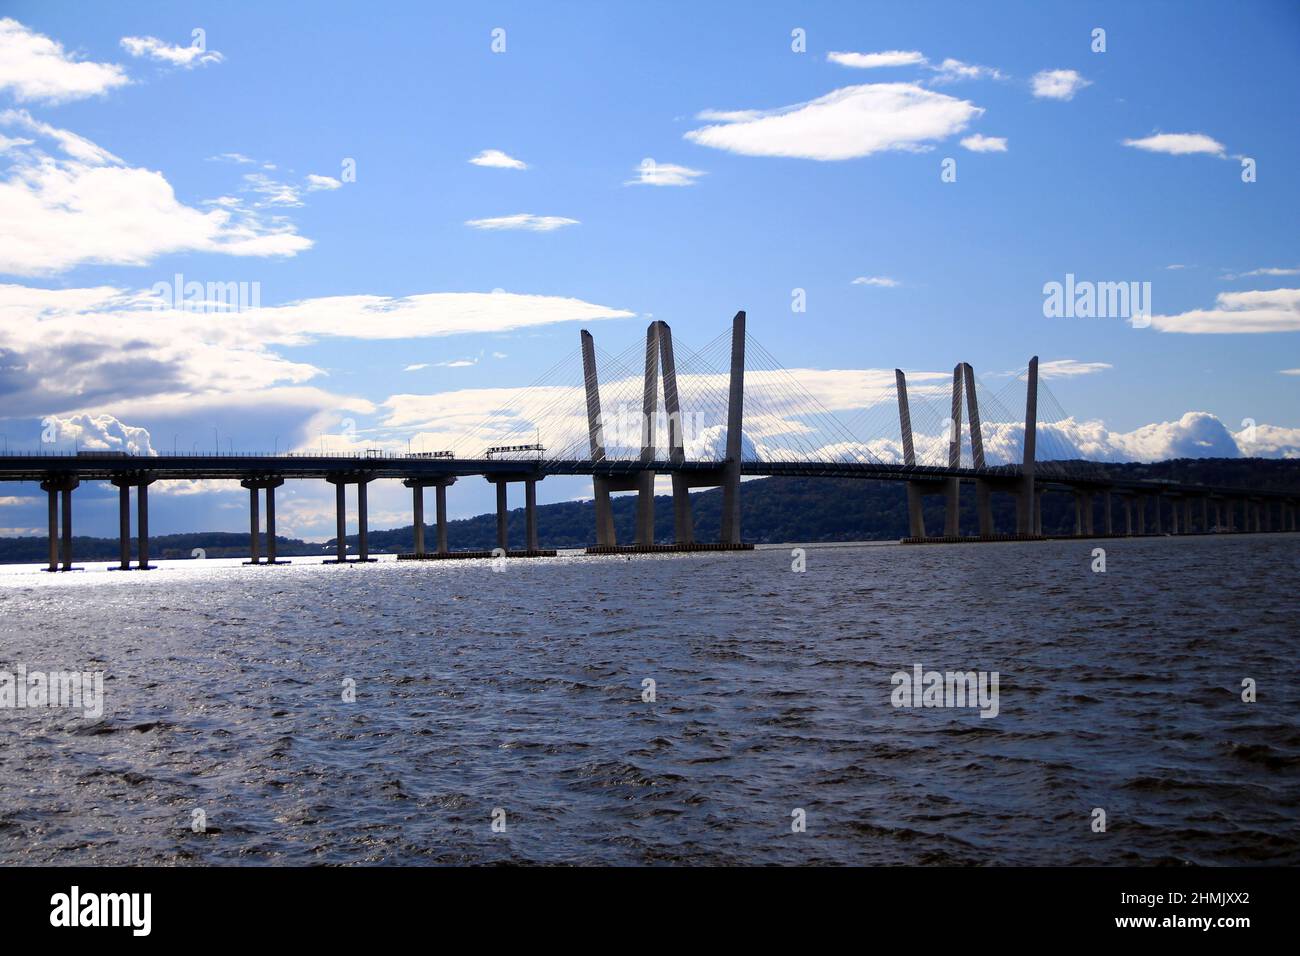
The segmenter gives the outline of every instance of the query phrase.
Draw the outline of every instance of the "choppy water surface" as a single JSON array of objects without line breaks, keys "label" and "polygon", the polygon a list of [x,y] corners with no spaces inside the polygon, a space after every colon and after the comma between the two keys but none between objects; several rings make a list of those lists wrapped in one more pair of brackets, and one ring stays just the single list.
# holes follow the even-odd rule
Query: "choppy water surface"
[{"label": "choppy water surface", "polygon": [[[808,550],[806,574],[791,573],[789,550],[670,557],[515,560],[497,574],[486,561],[332,567],[308,561],[271,570],[223,562],[174,562],[155,572],[46,574],[27,568],[0,569],[0,667],[104,670],[107,712],[95,723],[65,712],[0,710],[0,861],[8,863],[910,863],[1300,863],[1300,710],[1296,680],[1300,535]],[[934,669],[999,671],[1001,714],[892,708],[890,675],[918,663]],[[1091,573],[1092,547],[1106,546],[1108,573]],[[1258,703],[1241,702],[1242,678],[1258,681]],[[1091,832],[1094,807],[1106,809],[1108,832]],[[807,810],[807,833],[791,832],[793,809]],[[193,809],[205,810],[208,832],[191,832]],[[505,809],[506,832],[491,832],[493,809]],[[342,701],[343,679],[356,680],[356,703]],[[643,679],[656,681],[656,702],[642,702]]]}]

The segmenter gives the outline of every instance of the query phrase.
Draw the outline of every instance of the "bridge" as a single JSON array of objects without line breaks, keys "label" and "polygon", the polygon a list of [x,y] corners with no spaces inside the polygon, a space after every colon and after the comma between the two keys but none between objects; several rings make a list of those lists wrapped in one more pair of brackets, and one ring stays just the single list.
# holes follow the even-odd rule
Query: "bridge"
[{"label": "bridge", "polygon": [[[1282,491],[1120,478],[1078,457],[1058,426],[1070,419],[1039,379],[1037,356],[998,391],[985,385],[967,362],[955,365],[950,386],[929,376],[917,387],[897,368],[892,383],[879,383],[854,420],[842,421],[745,331],[746,313],[738,312],[727,330],[697,351],[676,343],[666,322],[650,322],[645,339],[617,355],[599,352],[589,331],[580,332],[580,346],[513,401],[455,439],[456,448],[405,454],[376,450],[341,453],[127,455],[113,452],[19,453],[0,455],[0,481],[38,482],[48,496],[50,571],[73,570],[72,495],[83,481],[108,481],[119,489],[120,569],[149,569],[148,488],[155,480],[234,480],[250,491],[250,564],[276,564],[275,489],[288,480],[321,480],[334,484],[336,497],[336,563],[369,562],[367,485],[375,479],[397,479],[411,489],[415,550],[404,558],[445,558],[483,554],[450,550],[447,539],[447,491],[459,478],[482,477],[496,486],[497,546],[507,551],[509,483],[525,485],[526,548],[512,555],[542,556],[536,521],[536,484],[551,475],[589,475],[593,483],[596,545],[589,553],[743,548],[740,501],[742,477],[787,476],[900,481],[906,486],[910,543],[1041,539],[1043,494],[1073,495],[1076,536],[1141,535],[1154,532],[1179,534],[1295,531],[1300,490]],[[720,540],[696,541],[689,491],[705,486],[723,489]],[[654,541],[655,481],[660,474],[671,478],[675,538],[671,544]],[[617,542],[610,495],[633,491],[637,497],[634,544]],[[347,486],[355,485],[359,549],[350,560],[345,539]],[[962,487],[974,486],[978,532],[963,536],[959,518]],[[994,527],[993,495],[1010,495],[1015,502],[1015,529]],[[922,504],[928,494],[945,499],[944,529],[926,529]],[[436,489],[436,546],[425,547],[425,489]],[[131,561],[130,489],[136,489],[136,564]],[[266,516],[266,560],[259,554],[262,500]],[[1116,528],[1114,501],[1120,502],[1124,530]],[[1023,419],[1009,407],[1018,404],[1023,386]]]}]

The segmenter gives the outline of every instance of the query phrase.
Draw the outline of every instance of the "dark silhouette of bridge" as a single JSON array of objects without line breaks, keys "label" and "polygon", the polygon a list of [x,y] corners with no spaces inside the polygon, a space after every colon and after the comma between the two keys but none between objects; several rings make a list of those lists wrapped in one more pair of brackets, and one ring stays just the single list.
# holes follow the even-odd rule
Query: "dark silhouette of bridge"
[{"label": "dark silhouette of bridge", "polygon": [[[526,548],[511,555],[544,556],[537,534],[536,483],[551,475],[588,475],[593,479],[596,545],[589,553],[743,548],[740,501],[743,476],[791,476],[903,481],[906,485],[910,543],[1041,539],[1044,493],[1073,495],[1076,536],[1165,534],[1172,534],[1295,531],[1299,493],[1114,477],[1097,463],[1081,460],[1058,426],[1070,419],[1039,380],[1037,356],[999,392],[984,385],[966,362],[954,367],[950,390],[930,381],[911,391],[902,369],[868,401],[860,421],[842,422],[745,332],[745,312],[738,312],[727,332],[698,351],[674,347],[671,328],[661,320],[649,324],[642,356],[639,344],[619,355],[598,354],[592,335],[582,330],[580,348],[536,382],[512,406],[498,410],[457,442],[479,452],[462,458],[454,450],[420,453],[126,455],[109,452],[0,455],[0,481],[37,481],[49,497],[49,570],[72,570],[72,495],[82,481],[109,481],[119,489],[121,569],[130,569],[130,489],[136,488],[137,568],[149,568],[148,486],[159,479],[238,480],[250,493],[250,564],[275,564],[275,490],[286,480],[326,480],[336,488],[336,563],[368,562],[367,485],[375,479],[398,479],[411,489],[416,550],[405,558],[477,557],[484,552],[452,552],[447,543],[447,489],[460,478],[480,476],[496,485],[498,546],[506,554],[509,483],[525,485]],[[723,498],[720,540],[696,541],[689,491],[720,486]],[[655,482],[658,475],[670,476],[674,514],[674,542],[654,541]],[[611,494],[636,492],[635,542],[620,544],[615,537]],[[345,537],[347,486],[356,485],[358,550],[350,562]],[[974,486],[978,532],[962,536],[959,504],[963,486]],[[925,495],[943,495],[946,505],[943,532],[925,527],[922,505]],[[993,495],[1010,494],[1016,502],[1015,529],[994,527]],[[435,549],[425,543],[424,492],[432,486],[436,494]],[[259,555],[260,501],[265,500],[267,555]],[[1024,385],[1023,420],[1009,409]],[[1123,530],[1117,530],[1115,500],[1122,506]]]}]

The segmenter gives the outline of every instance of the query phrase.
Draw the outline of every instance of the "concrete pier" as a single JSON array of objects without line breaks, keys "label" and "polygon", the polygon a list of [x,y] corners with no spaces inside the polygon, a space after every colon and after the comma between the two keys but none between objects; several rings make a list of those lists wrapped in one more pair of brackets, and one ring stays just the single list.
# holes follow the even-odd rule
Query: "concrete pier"
[{"label": "concrete pier", "polygon": [[740,311],[733,317],[728,402],[727,460],[724,469],[723,499],[721,529],[721,543],[733,546],[741,545],[741,521],[740,498],[742,442],[746,312]]},{"label": "concrete pier", "polygon": [[264,491],[266,503],[266,565],[277,565],[276,546],[275,488],[283,484],[283,479],[277,476],[260,476],[241,480],[241,486],[249,490],[250,496],[250,560],[245,564],[254,565],[261,565],[259,500],[258,495],[259,491]]},{"label": "concrete pier", "polygon": [[336,557],[325,562],[329,564],[347,564],[346,523],[346,484],[357,484],[358,545],[356,562],[362,563],[371,561],[368,549],[368,515],[367,486],[369,481],[373,480],[373,475],[362,472],[349,472],[327,475],[326,480],[335,486],[336,520]]},{"label": "concrete pier", "polygon": [[452,476],[440,476],[435,478],[408,478],[403,481],[403,485],[412,490],[412,508],[415,557],[422,557],[428,554],[426,542],[425,507],[425,489],[432,486],[435,490],[436,552],[440,554],[447,554],[447,541],[446,487],[455,482],[456,478]]},{"label": "concrete pier", "polygon": [[49,550],[47,571],[73,571],[72,536],[72,493],[80,484],[77,478],[63,477],[40,482],[40,487],[48,494]]},{"label": "concrete pier", "polygon": [[496,531],[497,547],[503,550],[508,550],[508,511],[507,490],[508,486],[506,481],[500,480],[495,483],[496,499]]}]

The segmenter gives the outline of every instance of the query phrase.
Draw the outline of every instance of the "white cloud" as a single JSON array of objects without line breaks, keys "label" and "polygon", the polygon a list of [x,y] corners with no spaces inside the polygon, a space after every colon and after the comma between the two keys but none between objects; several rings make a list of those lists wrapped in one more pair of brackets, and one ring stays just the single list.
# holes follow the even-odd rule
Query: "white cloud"
[{"label": "white cloud", "polygon": [[827,61],[847,67],[865,69],[923,64],[927,60],[919,51],[900,51],[896,50],[873,53],[843,52],[831,52],[827,54]]},{"label": "white cloud", "polygon": [[77,60],[65,52],[61,44],[43,35],[30,30],[14,19],[4,17],[0,22],[0,90],[9,89],[19,102],[39,102],[55,104],[99,95],[130,82],[122,67],[114,64]]},{"label": "white cloud", "polygon": [[641,162],[636,169],[638,177],[625,183],[625,185],[643,184],[657,186],[692,186],[696,179],[706,173],[685,166],[667,163],[658,163],[650,158]]},{"label": "white cloud", "polygon": [[89,140],[33,119],[26,111],[10,110],[0,113],[0,126],[19,128],[51,143],[56,156],[37,145],[18,146],[3,153],[9,164],[0,185],[0,273],[36,275],[60,272],[80,264],[143,265],[164,254],[188,251],[214,252],[237,256],[291,256],[311,246],[312,241],[298,234],[292,224],[279,219],[265,219],[254,209],[220,204],[206,213],[178,201],[170,184],[161,173],[131,166]]},{"label": "white cloud", "polygon": [[506,216],[469,220],[465,224],[474,228],[488,230],[521,230],[541,232],[548,232],[567,226],[579,224],[578,220],[564,217],[552,216],[539,216],[523,213]]},{"label": "white cloud", "polygon": [[158,454],[152,447],[149,431],[142,427],[128,425],[108,414],[91,415],[83,413],[64,418],[51,416],[56,446],[73,445],[84,450],[122,451],[133,455],[150,456]]},{"label": "white cloud", "polygon": [[860,276],[853,279],[851,284],[858,285],[872,286],[890,288],[898,287],[901,284],[896,280],[890,277],[884,276]]},{"label": "white cloud", "polygon": [[340,188],[342,184],[341,181],[333,177],[315,174],[308,174],[307,179],[308,184],[307,191],[334,190]]},{"label": "white cloud", "polygon": [[436,367],[456,368],[471,367],[478,364],[478,358],[465,358],[461,359],[450,360],[436,363]]},{"label": "white cloud", "polygon": [[472,164],[484,167],[524,170],[528,168],[526,163],[510,156],[501,150],[493,149],[486,149],[467,161]]},{"label": "white cloud", "polygon": [[705,111],[698,118],[719,122],[684,134],[687,139],[698,144],[750,156],[782,156],[828,161],[861,157],[888,150],[920,151],[930,148],[929,144],[960,132],[985,111],[974,104],[908,83],[858,85],[839,89],[810,102],[777,109],[727,112]]},{"label": "white cloud", "polygon": [[937,66],[931,67],[936,73],[931,82],[936,84],[983,79],[1001,80],[1006,78],[1004,74],[995,68],[973,64],[969,64],[953,58],[946,58]]},{"label": "white cloud", "polygon": [[430,367],[429,363],[418,363],[416,364],[412,364],[407,366],[402,369],[403,372],[409,372],[418,371]]},{"label": "white cloud", "polygon": [[1300,368],[1290,369],[1280,370],[1280,374],[1291,375],[1296,376],[1300,376]]},{"label": "white cloud", "polygon": [[1225,156],[1225,146],[1209,136],[1199,133],[1161,133],[1138,139],[1123,139],[1123,145],[1147,151],[1172,155],[1205,154],[1221,157]]},{"label": "white cloud", "polygon": [[1112,369],[1112,364],[1101,362],[1081,362],[1071,359],[1061,359],[1039,363],[1039,377],[1045,379],[1075,377]]},{"label": "white cloud", "polygon": [[1300,331],[1300,289],[1278,289],[1260,291],[1226,292],[1216,295],[1216,307],[1212,309],[1193,310],[1175,315],[1151,315],[1151,326],[1159,331],[1199,334],[1230,333],[1262,333]]},{"label": "white cloud", "polygon": [[1168,270],[1183,270],[1187,267],[1183,264],[1171,264],[1164,267]]},{"label": "white cloud", "polygon": [[207,50],[197,45],[182,46],[169,44],[152,36],[121,38],[121,46],[133,57],[145,57],[172,65],[191,69],[198,66],[220,63],[224,59],[221,53]]},{"label": "white cloud", "polygon": [[201,404],[245,402],[256,409],[258,398],[277,390],[276,402],[297,407],[337,406],[342,399],[304,384],[325,374],[319,367],[284,357],[277,348],[307,345],[324,338],[379,340],[413,339],[473,333],[496,333],[557,323],[634,317],[635,313],[571,298],[507,293],[442,292],[398,298],[369,295],[323,297],[220,314],[220,322],[211,314],[170,308],[146,292],[115,288],[47,289],[0,283],[0,326],[6,330],[0,355],[5,371],[5,415],[67,414],[130,402],[135,416],[144,408],[190,415]]},{"label": "white cloud", "polygon": [[974,134],[964,138],[960,142],[963,147],[974,152],[1007,152],[1007,138],[987,137],[981,134]]},{"label": "white cloud", "polygon": [[1249,277],[1276,277],[1300,275],[1300,268],[1284,267],[1264,267],[1237,274],[1225,274],[1221,279],[1232,280]]},{"label": "white cloud", "polygon": [[1070,101],[1078,91],[1092,83],[1073,70],[1058,69],[1039,71],[1031,80],[1033,97]]}]

